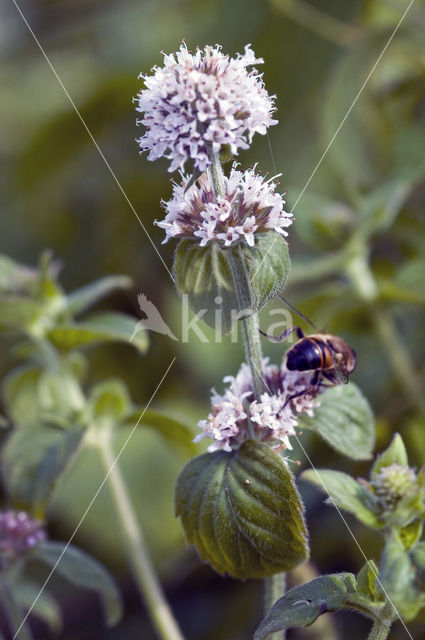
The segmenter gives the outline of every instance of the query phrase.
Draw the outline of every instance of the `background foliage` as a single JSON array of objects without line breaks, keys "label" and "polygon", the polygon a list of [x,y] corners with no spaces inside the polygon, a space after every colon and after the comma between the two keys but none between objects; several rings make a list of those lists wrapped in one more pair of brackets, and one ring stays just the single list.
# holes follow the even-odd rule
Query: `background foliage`
[{"label": "background foliage", "polygon": [[[160,51],[173,52],[184,37],[189,46],[221,43],[225,52],[241,51],[248,41],[263,59],[267,90],[277,95],[279,125],[272,128],[269,139],[258,136],[242,160],[272,174],[283,171],[281,182],[297,220],[289,235],[293,272],[285,295],[320,327],[343,336],[358,352],[358,367],[352,379],[366,393],[378,417],[378,447],[381,451],[397,429],[408,445],[411,464],[420,465],[425,458],[424,419],[424,309],[425,91],[425,3],[416,1],[300,200],[303,188],[407,6],[406,0],[310,0],[196,0],[50,1],[23,0],[20,6],[156,246],[163,236],[151,223],[163,215],[158,201],[171,193],[165,162],[149,163],[138,155],[132,98],[139,88],[138,73],[161,63]],[[107,274],[124,273],[134,278],[134,290],[118,292],[97,307],[137,314],[137,292],[141,291],[160,308],[175,334],[179,332],[181,305],[167,273],[12,2],[5,0],[0,8],[1,90],[0,98],[2,215],[0,219],[0,251],[32,266],[46,246],[64,262],[61,280],[68,291]],[[186,547],[179,524],[173,515],[173,484],[185,457],[175,452],[153,430],[139,430],[123,456],[124,471],[153,553],[184,631],[190,639],[246,638],[258,621],[261,609],[260,584],[219,578]],[[88,376],[91,384],[109,377],[124,377],[136,404],[146,403],[174,355],[177,361],[155,404],[170,408],[192,426],[207,412],[209,388],[238,368],[243,350],[226,339],[224,346],[201,344],[194,334],[187,345],[153,334],[149,352],[144,357],[125,344],[95,348]],[[128,615],[117,629],[99,632],[101,613],[85,595],[65,589],[63,600],[67,618],[66,639],[154,637],[147,620],[141,620],[139,602],[125,568],[107,491],[101,493],[75,540],[114,571],[124,590]],[[364,562],[335,511],[324,507],[317,492],[299,482],[306,503],[313,555],[319,572],[358,571]],[[50,512],[51,536],[67,540],[101,481],[102,471],[87,453],[76,460],[58,490]],[[313,436],[304,436],[313,464],[365,476],[363,464],[348,463]],[[368,558],[377,553],[378,537],[349,520]],[[360,638],[368,623],[349,614],[336,620],[342,638],[347,628]],[[414,638],[424,632],[424,616],[410,626]],[[267,344],[267,351],[278,362],[283,346]],[[3,349],[1,376],[11,367],[10,355]],[[160,247],[165,262],[171,265],[173,246]],[[314,638],[314,627],[290,637]],[[392,638],[403,638],[406,631],[395,626]]]}]

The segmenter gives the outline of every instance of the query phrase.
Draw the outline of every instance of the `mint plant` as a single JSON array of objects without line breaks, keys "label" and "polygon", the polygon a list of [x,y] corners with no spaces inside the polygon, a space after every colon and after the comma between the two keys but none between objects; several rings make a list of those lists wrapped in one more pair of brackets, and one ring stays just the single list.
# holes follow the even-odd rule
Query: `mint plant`
[{"label": "mint plant", "polygon": [[[172,161],[169,170],[183,169],[190,162],[193,175],[181,173],[181,182],[174,184],[173,199],[164,203],[166,218],[156,224],[166,230],[165,242],[174,237],[178,240],[173,269],[178,291],[187,296],[194,312],[217,330],[217,306],[220,306],[220,330],[229,332],[236,323],[241,327],[246,359],[237,375],[224,378],[229,385],[222,395],[213,392],[211,414],[199,423],[202,432],[196,439],[211,438],[207,452],[193,459],[183,470],[176,485],[176,513],[181,519],[188,541],[195,545],[199,553],[216,571],[238,578],[266,578],[266,607],[267,611],[284,583],[283,574],[309,558],[308,534],[304,518],[304,509],[290,466],[293,438],[302,447],[300,427],[317,432],[335,451],[355,460],[370,460],[374,447],[374,421],[369,405],[357,387],[321,373],[335,364],[317,365],[289,371],[285,356],[278,367],[262,357],[258,317],[258,311],[282,290],[289,276],[287,230],[294,218],[284,210],[284,198],[277,193],[276,177],[265,181],[255,168],[244,171],[233,163],[227,175],[224,166],[230,153],[236,154],[250,142],[254,131],[262,133],[274,122],[269,118],[273,105],[256,70],[248,73],[246,67],[261,63],[246,46],[245,55],[233,59],[222,54],[219,47],[207,47],[192,54],[183,43],[178,54],[164,55],[164,68],[154,67],[152,76],[143,76],[146,88],[138,95],[138,107],[148,131],[138,140],[143,151],[149,150],[150,161],[163,156]],[[375,620],[370,638],[385,638],[395,618],[416,615],[422,603],[420,586],[411,612],[394,602],[386,574],[392,572],[369,561],[357,577],[348,573],[321,577],[290,591],[277,602],[256,631],[256,640],[295,626],[311,624],[320,615],[348,605]],[[395,469],[368,492],[365,485],[359,484],[366,507],[389,481],[393,492],[401,491],[401,502],[411,489],[414,473]],[[419,539],[419,525],[406,521],[397,535],[392,531],[389,540]],[[340,492],[351,506],[350,482],[358,484],[346,475],[340,484]],[[416,509],[421,498],[405,498]],[[351,509],[360,512],[360,497]],[[325,485],[323,472],[317,472],[317,478]],[[312,481],[313,470],[304,476]],[[240,145],[239,133],[246,136]]]},{"label": "mint plant", "polygon": [[[143,355],[148,347],[147,333],[137,326],[137,318],[116,312],[104,311],[80,315],[111,291],[130,286],[130,278],[123,276],[109,276],[67,294],[59,284],[57,265],[46,252],[41,258],[38,269],[28,268],[0,255],[0,328],[4,339],[13,345],[12,355],[21,362],[5,376],[2,387],[5,422],[10,428],[1,452],[2,479],[8,502],[21,510],[0,511],[0,585],[3,609],[8,619],[12,638],[32,639],[31,630],[27,620],[29,615],[39,616],[57,633],[61,627],[61,612],[48,583],[54,571],[81,589],[95,590],[101,598],[107,624],[116,624],[123,615],[120,594],[110,574],[93,558],[71,544],[50,540],[47,534],[49,505],[64,474],[82,452],[89,449],[97,453],[106,477],[97,494],[107,482],[120,527],[123,543],[135,581],[142,595],[151,605],[152,616],[159,629],[174,629],[175,624],[170,614],[144,542],[143,534],[118,463],[121,451],[115,442],[122,428],[152,428],[159,431],[174,447],[192,451],[191,432],[178,421],[159,411],[133,404],[125,382],[119,379],[102,380],[89,389],[86,382],[88,365],[87,347],[114,341],[129,342]],[[50,572],[45,582],[36,582],[26,567],[36,562],[48,568]],[[96,497],[88,496],[88,509],[82,514],[82,520]]]}]

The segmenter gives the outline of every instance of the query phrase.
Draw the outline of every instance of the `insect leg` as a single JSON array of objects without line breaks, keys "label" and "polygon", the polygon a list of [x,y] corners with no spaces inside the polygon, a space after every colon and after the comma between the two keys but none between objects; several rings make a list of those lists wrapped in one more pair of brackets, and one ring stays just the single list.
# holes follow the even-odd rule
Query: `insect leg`
[{"label": "insect leg", "polygon": [[280,343],[284,341],[291,333],[295,331],[296,332],[299,339],[303,338],[304,334],[301,328],[297,326],[295,326],[287,329],[278,337],[277,338],[268,334],[264,332],[260,329],[259,332],[273,342]]}]

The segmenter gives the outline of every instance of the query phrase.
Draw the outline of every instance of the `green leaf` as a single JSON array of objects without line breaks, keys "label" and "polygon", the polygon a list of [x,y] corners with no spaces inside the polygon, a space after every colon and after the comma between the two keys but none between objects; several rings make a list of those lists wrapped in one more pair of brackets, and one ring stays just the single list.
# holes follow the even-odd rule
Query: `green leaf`
[{"label": "green leaf", "polygon": [[29,612],[31,609],[31,614],[43,621],[49,628],[53,634],[57,636],[60,632],[62,628],[62,616],[60,608],[56,600],[49,593],[46,589],[42,589],[42,585],[34,582],[26,578],[24,579],[20,578],[18,582],[11,583],[11,586],[15,599],[25,612]]},{"label": "green leaf", "polygon": [[377,594],[377,578],[379,574],[379,570],[374,560],[368,560],[368,561],[359,572],[357,576],[357,590],[365,595],[374,601]]},{"label": "green leaf", "polygon": [[106,312],[104,313],[98,313],[88,317],[78,323],[72,322],[59,325],[47,332],[47,336],[53,343],[56,346],[63,349],[72,349],[79,348],[105,342],[123,342],[128,343],[135,347],[143,354],[148,348],[148,340],[146,332],[142,329],[138,328],[137,332],[134,334],[138,320],[130,316],[116,312]]},{"label": "green leaf", "polygon": [[340,453],[352,459],[359,460],[366,460],[371,458],[375,443],[374,417],[368,402],[356,385],[350,383],[346,385],[340,385],[330,388],[319,396],[320,405],[314,412],[314,416],[310,417],[305,414],[299,414],[298,419],[301,427],[310,429],[318,434],[332,447]]},{"label": "green leaf", "polygon": [[3,480],[8,493],[16,503],[26,508],[39,517],[43,517],[46,505],[61,475],[69,463],[81,440],[83,430],[76,427],[65,431],[45,426],[22,428],[14,430],[3,447],[1,459]]},{"label": "green leaf", "polygon": [[80,313],[117,289],[125,289],[131,287],[133,281],[127,276],[123,276],[107,276],[95,281],[74,291],[67,295],[66,300],[66,309],[73,315]]},{"label": "green leaf", "polygon": [[216,313],[220,317],[222,324],[222,331],[226,333],[230,332],[238,314],[234,312],[237,307],[232,278],[229,267],[226,252],[219,247],[217,243],[211,243],[204,247],[200,247],[197,241],[184,239],[179,242],[175,255],[173,270],[176,280],[176,285],[180,294],[187,295],[190,308],[205,322],[210,326],[214,328],[216,324]]},{"label": "green leaf", "polygon": [[172,448],[178,450],[184,455],[190,454],[193,455],[197,452],[197,448],[193,441],[193,433],[188,427],[180,421],[157,410],[138,408],[130,414],[126,416],[126,424],[132,428],[138,421],[140,425],[153,428],[162,435]]},{"label": "green leaf", "polygon": [[[256,235],[256,246],[240,245],[224,250],[215,242],[201,248],[196,240],[181,240],[176,251],[173,269],[179,293],[187,295],[190,308],[210,326],[215,328],[219,316],[223,333],[229,333],[238,317],[238,303],[247,312],[257,311],[278,293],[285,285],[289,272],[289,257],[287,244],[280,234],[273,232]],[[237,296],[229,263],[229,256],[235,266],[235,275],[238,280],[237,288],[239,292]]]},{"label": "green leaf", "polygon": [[339,507],[355,515],[364,524],[373,528],[381,528],[384,526],[373,509],[374,505],[374,496],[364,487],[350,476],[340,471],[308,469],[301,474],[301,478],[309,482],[331,497],[335,504]]},{"label": "green leaf", "polygon": [[424,596],[418,589],[415,578],[415,567],[412,561],[411,555],[406,551],[402,542],[394,530],[392,535],[387,539],[381,561],[379,576],[385,590],[401,616],[406,620],[413,620],[416,616],[423,604],[424,600]]},{"label": "green leaf", "polygon": [[41,302],[22,296],[10,295],[0,296],[0,328],[12,328],[24,331],[31,327],[42,314],[43,310],[43,306]]},{"label": "green leaf", "polygon": [[39,423],[39,418],[38,413],[36,409],[39,405],[38,398],[38,385],[41,374],[41,370],[36,367],[26,367],[20,367],[15,369],[5,377],[3,384],[3,396],[7,413],[12,422],[15,426],[29,426]]},{"label": "green leaf", "polygon": [[290,272],[290,262],[287,242],[284,240],[283,236],[275,232],[270,232],[256,235],[255,248],[243,247],[242,250],[246,258],[247,271],[251,284],[251,288],[254,295],[254,302],[253,311],[258,311],[268,302],[284,289]]},{"label": "green leaf", "polygon": [[209,562],[216,571],[241,579],[266,577],[278,572],[290,570],[309,556],[302,505],[291,474],[283,460],[266,445],[258,442],[246,441],[237,452],[216,451],[196,457],[184,468],[177,481],[176,492],[176,514],[180,516],[188,541],[196,546],[201,558]]},{"label": "green leaf", "polygon": [[44,541],[34,548],[33,557],[38,559],[55,568],[55,571],[64,577],[77,587],[95,591],[101,599],[106,621],[109,627],[115,625],[122,618],[122,606],[120,594],[110,574],[100,563],[84,552],[71,545],[49,541]]},{"label": "green leaf", "polygon": [[[86,405],[86,400],[82,390],[78,379],[66,360],[64,360],[57,371],[47,370],[42,372],[38,381],[38,409],[42,418],[46,415],[50,415],[53,419],[60,418],[60,423],[71,424],[78,420]],[[36,405],[33,412],[36,413]]]},{"label": "green leaf", "polygon": [[406,550],[408,550],[415,546],[420,539],[422,535],[423,529],[423,522],[419,520],[416,520],[403,527],[399,531],[399,535],[403,545]]},{"label": "green leaf", "polygon": [[400,434],[396,433],[393,438],[389,446],[385,451],[378,455],[376,460],[371,469],[371,478],[378,474],[383,467],[390,466],[395,463],[405,466],[408,466],[408,459],[406,449]]},{"label": "green leaf", "polygon": [[311,625],[321,614],[331,611],[336,611],[343,607],[348,595],[356,590],[355,578],[353,574],[346,573],[322,576],[302,585],[296,587],[287,592],[284,597],[278,600],[261,623],[254,635],[254,640],[264,640],[271,633],[282,631],[295,627]]},{"label": "green leaf", "polygon": [[106,417],[112,420],[122,420],[128,413],[131,406],[131,398],[127,387],[123,381],[119,379],[112,379],[99,383],[92,388],[89,399],[91,413],[94,419]]}]

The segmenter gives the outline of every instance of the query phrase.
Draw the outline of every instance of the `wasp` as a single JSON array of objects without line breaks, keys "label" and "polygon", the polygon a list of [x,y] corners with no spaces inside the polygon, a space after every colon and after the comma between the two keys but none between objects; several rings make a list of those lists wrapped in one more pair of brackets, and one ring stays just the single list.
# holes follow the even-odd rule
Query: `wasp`
[{"label": "wasp", "polygon": [[[289,334],[295,331],[299,339],[286,353],[286,366],[288,370],[301,372],[308,371],[314,372],[311,382],[312,387],[326,382],[331,386],[348,383],[349,376],[354,370],[356,366],[356,355],[354,350],[339,336],[319,332],[306,336],[300,327],[296,326],[286,330],[277,339],[262,332],[261,333],[273,341],[280,342],[286,339]],[[297,311],[301,316],[315,328],[310,321]],[[289,306],[294,307],[285,301]]]}]

